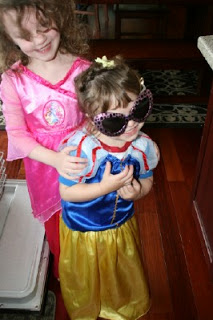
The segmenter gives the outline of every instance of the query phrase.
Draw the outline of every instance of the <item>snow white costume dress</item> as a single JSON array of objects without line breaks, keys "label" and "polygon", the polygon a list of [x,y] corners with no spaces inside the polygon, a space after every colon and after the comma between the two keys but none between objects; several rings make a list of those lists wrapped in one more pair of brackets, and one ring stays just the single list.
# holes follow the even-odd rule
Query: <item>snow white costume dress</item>
[{"label": "snow white costume dress", "polygon": [[[134,215],[134,206],[133,201],[122,199],[115,191],[92,200],[83,202],[69,202],[62,200],[62,217],[60,227],[60,242],[61,252],[59,266],[60,282],[65,305],[71,319],[97,319],[98,316],[108,319],[122,320],[127,319],[137,319],[148,311],[150,304],[149,291],[141,262],[140,243],[137,224]],[[141,179],[152,176],[152,170],[157,166],[158,160],[154,143],[146,134],[142,133],[132,142],[128,142],[121,148],[105,145],[94,136],[88,135],[84,129],[71,134],[63,140],[61,148],[72,145],[78,146],[76,150],[72,151],[71,155],[88,158],[88,166],[72,181],[59,176],[59,182],[70,187],[77,183],[96,183],[101,182],[107,161],[111,161],[111,174],[118,174],[128,165],[134,165],[134,178]]]}]

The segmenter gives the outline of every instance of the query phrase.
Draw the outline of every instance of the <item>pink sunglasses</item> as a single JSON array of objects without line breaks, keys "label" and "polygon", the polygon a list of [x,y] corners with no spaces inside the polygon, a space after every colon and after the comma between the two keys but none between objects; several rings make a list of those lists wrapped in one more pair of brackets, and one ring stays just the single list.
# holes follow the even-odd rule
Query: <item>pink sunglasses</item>
[{"label": "pink sunglasses", "polygon": [[128,124],[128,121],[133,120],[139,123],[143,122],[147,119],[150,114],[152,110],[153,104],[153,97],[151,91],[147,89],[141,92],[134,104],[128,116],[126,116],[120,113],[112,113],[108,112],[104,113],[100,113],[93,118],[93,122],[98,130],[105,135],[110,136],[118,136],[125,132],[126,128]]}]

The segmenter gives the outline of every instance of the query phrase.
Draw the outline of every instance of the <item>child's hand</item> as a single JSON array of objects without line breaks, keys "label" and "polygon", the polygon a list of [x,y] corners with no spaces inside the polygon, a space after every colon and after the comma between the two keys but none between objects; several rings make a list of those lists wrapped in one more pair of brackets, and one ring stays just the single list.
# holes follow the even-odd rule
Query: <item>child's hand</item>
[{"label": "child's hand", "polygon": [[111,175],[111,163],[107,161],[106,166],[102,180],[100,183],[100,187],[103,191],[103,194],[106,194],[119,189],[125,185],[126,184],[130,184],[133,178],[133,167],[132,165],[128,166],[126,166],[122,172],[118,174],[113,175],[112,173]]},{"label": "child's hand", "polygon": [[131,183],[125,185],[118,190],[118,195],[122,198],[126,200],[135,200],[141,196],[141,190],[142,186],[141,186],[140,182],[139,182],[135,179],[133,179]]},{"label": "child's hand", "polygon": [[73,179],[77,177],[75,176],[71,176],[72,174],[74,175],[80,173],[87,165],[88,160],[85,158],[70,156],[69,153],[77,148],[76,146],[68,146],[70,147],[66,147],[61,151],[57,153],[56,158],[55,167],[59,174],[64,177],[68,179]]}]

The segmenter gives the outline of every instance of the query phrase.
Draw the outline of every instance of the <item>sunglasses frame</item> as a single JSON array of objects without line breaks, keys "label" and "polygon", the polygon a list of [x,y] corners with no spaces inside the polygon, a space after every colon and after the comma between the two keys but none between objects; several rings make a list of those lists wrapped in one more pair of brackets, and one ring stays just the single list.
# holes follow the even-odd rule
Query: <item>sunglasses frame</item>
[{"label": "sunglasses frame", "polygon": [[[93,121],[96,127],[99,131],[105,135],[110,136],[118,136],[124,133],[128,124],[128,121],[133,120],[136,122],[140,123],[145,121],[151,113],[153,106],[153,97],[151,91],[148,89],[142,90],[135,102],[128,116],[123,115],[125,114],[117,113],[110,113],[112,112],[101,113],[97,115],[93,118]],[[121,129],[116,132],[113,133],[103,127],[103,120],[107,119],[111,119],[109,118],[121,118],[125,120],[125,122]],[[149,106],[148,110],[146,114],[143,118],[139,119],[135,117],[134,116],[134,112],[137,108],[137,107],[144,98],[148,98],[149,102]]]}]

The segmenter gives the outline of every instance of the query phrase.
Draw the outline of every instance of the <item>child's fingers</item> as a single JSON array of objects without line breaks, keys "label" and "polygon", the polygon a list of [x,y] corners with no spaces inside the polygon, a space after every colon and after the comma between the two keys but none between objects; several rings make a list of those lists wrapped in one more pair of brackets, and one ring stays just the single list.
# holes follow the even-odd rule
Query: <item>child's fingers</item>
[{"label": "child's fingers", "polygon": [[111,172],[111,163],[108,161],[107,161],[104,172],[104,175],[109,175]]},{"label": "child's fingers", "polygon": [[65,170],[72,170],[77,171],[75,170],[80,170],[80,171],[86,167],[86,163],[78,162],[69,162],[67,163],[66,163],[65,167],[64,165]]},{"label": "child's fingers", "polygon": [[135,179],[133,179],[132,182],[132,186],[136,189],[140,189],[141,188],[141,184]]},{"label": "child's fingers", "polygon": [[124,186],[117,191],[120,197],[127,200],[127,199],[131,199],[134,194],[134,189],[131,184],[127,186]]},{"label": "child's fingers", "polygon": [[86,158],[77,157],[73,156],[69,156],[68,161],[70,163],[76,164],[85,163],[83,164],[88,163],[88,159]]},{"label": "child's fingers", "polygon": [[69,155],[69,160],[70,162],[81,163],[79,162],[84,163],[88,162],[87,158],[78,157],[70,155],[70,152],[76,150],[77,146],[67,146],[69,147],[65,147],[61,152],[65,153],[65,154]]},{"label": "child's fingers", "polygon": [[74,163],[87,163],[88,162],[87,158],[83,158],[79,157],[70,156],[69,162]]},{"label": "child's fingers", "polygon": [[132,178],[133,180],[132,175],[129,179],[125,180],[125,182],[124,186],[127,186],[132,184]]},{"label": "child's fingers", "polygon": [[129,170],[129,166],[127,165],[126,165],[123,170],[119,173],[121,175],[119,176],[124,176],[124,177],[128,174]]},{"label": "child's fingers", "polygon": [[72,151],[76,150],[77,148],[77,146],[69,146],[65,147],[65,148],[60,151],[67,154],[68,154]]},{"label": "child's fingers", "polygon": [[128,180],[133,178],[133,166],[131,165],[129,166],[125,166],[124,170],[119,174],[123,177],[123,179],[126,181],[124,182],[128,181]]},{"label": "child's fingers", "polygon": [[80,168],[67,168],[62,171],[65,172],[68,174],[73,175],[79,174],[86,168],[84,166]]},{"label": "child's fingers", "polygon": [[128,173],[129,175],[133,175],[134,169],[133,165],[130,165],[129,168],[129,172]]},{"label": "child's fingers", "polygon": [[75,164],[71,165],[72,164],[68,165],[62,169],[61,170],[60,174],[64,176],[64,177],[68,177],[70,179],[76,179],[77,176],[82,173],[85,168],[85,164]]}]

